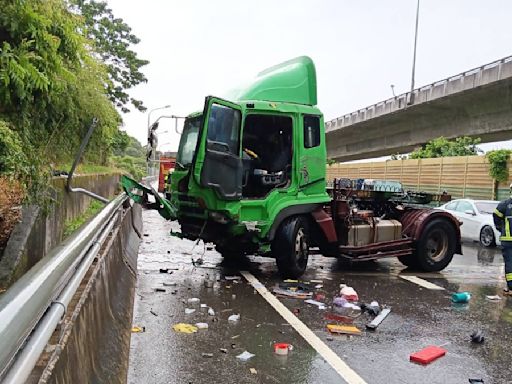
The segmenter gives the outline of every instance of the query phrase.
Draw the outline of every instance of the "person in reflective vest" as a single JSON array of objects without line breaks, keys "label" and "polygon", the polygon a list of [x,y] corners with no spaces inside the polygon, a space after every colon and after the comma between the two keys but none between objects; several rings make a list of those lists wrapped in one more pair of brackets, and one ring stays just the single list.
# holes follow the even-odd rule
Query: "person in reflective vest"
[{"label": "person in reflective vest", "polygon": [[[493,218],[495,226],[501,233],[500,240],[502,247],[502,251],[505,264],[505,278],[507,283],[507,287],[504,291],[504,294],[512,296],[512,218],[512,196],[507,199],[499,203],[493,213]],[[512,193],[512,185],[511,183],[510,188]]]}]

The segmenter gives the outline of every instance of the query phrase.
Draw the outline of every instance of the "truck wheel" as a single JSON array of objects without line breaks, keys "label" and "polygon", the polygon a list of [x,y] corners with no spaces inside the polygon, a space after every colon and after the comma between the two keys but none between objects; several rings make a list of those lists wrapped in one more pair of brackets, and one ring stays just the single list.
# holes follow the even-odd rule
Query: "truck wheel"
[{"label": "truck wheel", "polygon": [[416,246],[415,255],[417,266],[424,271],[429,272],[439,271],[445,268],[452,260],[455,251],[456,243],[455,245],[456,234],[455,230],[451,224],[446,220],[441,218],[436,218],[427,224]]},{"label": "truck wheel", "polygon": [[239,258],[243,255],[243,251],[224,246],[219,246],[217,245],[215,249],[216,249],[217,253],[218,251],[224,259],[229,261],[238,259]]},{"label": "truck wheel", "polygon": [[480,244],[485,247],[494,247],[496,246],[496,242],[494,232],[491,226],[485,225],[481,230],[479,240],[480,238]]},{"label": "truck wheel", "polygon": [[411,255],[403,256],[399,256],[398,258],[401,263],[405,266],[410,268],[415,269],[419,268],[419,266],[415,254],[409,254]]},{"label": "truck wheel", "polygon": [[282,276],[286,278],[299,278],[305,271],[307,265],[309,252],[309,233],[307,220],[301,216],[297,216],[285,220],[280,226],[278,230],[271,246],[272,253],[276,260],[279,271]]}]

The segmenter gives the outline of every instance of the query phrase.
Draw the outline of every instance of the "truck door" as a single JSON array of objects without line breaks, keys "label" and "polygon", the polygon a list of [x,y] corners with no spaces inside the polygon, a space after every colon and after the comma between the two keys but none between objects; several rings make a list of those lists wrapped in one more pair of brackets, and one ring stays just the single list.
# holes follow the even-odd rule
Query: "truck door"
[{"label": "truck door", "polygon": [[303,138],[303,142],[301,146],[300,169],[300,175],[299,188],[307,194],[325,193],[326,161],[326,151],[323,118],[318,115],[302,115]]},{"label": "truck door", "polygon": [[204,148],[204,162],[201,169],[200,180],[202,186],[213,188],[220,198],[226,200],[236,200],[242,197],[242,161],[240,155],[240,136],[242,116],[241,108],[233,103],[213,97],[207,97],[205,105],[202,136]]}]

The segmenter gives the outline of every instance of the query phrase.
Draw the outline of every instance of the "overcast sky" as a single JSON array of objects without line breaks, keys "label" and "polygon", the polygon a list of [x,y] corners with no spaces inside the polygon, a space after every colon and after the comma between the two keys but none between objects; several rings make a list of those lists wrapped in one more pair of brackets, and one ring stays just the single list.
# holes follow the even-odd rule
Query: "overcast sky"
[{"label": "overcast sky", "polygon": [[[168,104],[173,107],[168,111],[154,111],[151,116],[152,121],[161,114],[184,115],[202,109],[205,95],[220,95],[267,67],[300,55],[309,55],[316,63],[319,107],[328,120],[393,96],[390,84],[395,86],[396,94],[405,92],[410,88],[416,0],[261,0],[257,1],[229,0],[202,1],[198,0],[147,0],[143,2],[131,0],[107,0],[116,16],[125,19],[142,42],[135,48],[141,58],[149,60],[150,64],[142,69],[149,81],[131,91],[135,97],[143,100],[148,110]],[[512,0],[421,0],[416,72],[416,86],[430,83],[512,54]],[[132,112],[123,116],[126,131],[142,142],[146,142],[147,114]],[[169,120],[161,120],[159,141],[163,150],[176,150],[179,138]],[[483,148],[497,147],[491,144]]]}]

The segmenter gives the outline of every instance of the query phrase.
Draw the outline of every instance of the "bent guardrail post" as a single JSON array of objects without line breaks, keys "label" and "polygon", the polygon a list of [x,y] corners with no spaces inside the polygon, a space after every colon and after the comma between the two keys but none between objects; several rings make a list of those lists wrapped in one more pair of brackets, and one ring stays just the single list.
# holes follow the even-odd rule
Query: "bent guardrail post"
[{"label": "bent guardrail post", "polygon": [[96,127],[98,120],[97,118],[93,118],[92,122],[87,133],[82,141],[81,145],[73,163],[70,171],[68,175],[66,186],[67,191],[73,193],[82,193],[87,195],[106,204],[110,201],[104,197],[103,197],[83,188],[73,188],[71,185],[72,178],[77,165],[78,165],[85,149]]}]

